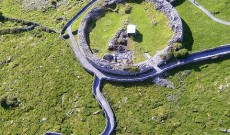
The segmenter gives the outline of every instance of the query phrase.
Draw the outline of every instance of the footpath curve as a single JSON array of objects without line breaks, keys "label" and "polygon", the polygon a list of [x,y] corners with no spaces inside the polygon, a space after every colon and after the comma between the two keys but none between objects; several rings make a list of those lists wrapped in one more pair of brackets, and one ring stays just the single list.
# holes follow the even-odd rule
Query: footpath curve
[{"label": "footpath curve", "polygon": [[196,0],[189,0],[190,2],[200,9],[208,16],[213,20],[217,22],[225,25],[229,25],[230,27],[230,22],[225,21],[217,18],[214,16],[206,9],[198,3],[197,4]]},{"label": "footpath curve", "polygon": [[115,117],[113,112],[109,104],[104,97],[100,91],[100,90],[102,79],[101,79],[95,75],[94,76],[93,89],[93,93],[95,97],[98,101],[100,105],[103,109],[106,119],[106,126],[104,130],[101,134],[104,135],[110,135],[113,131],[115,127],[116,123],[115,121]]},{"label": "footpath curve", "polygon": [[100,91],[100,88],[102,80],[114,81],[123,82],[130,82],[143,81],[147,79],[152,78],[166,71],[168,71],[177,67],[192,63],[196,63],[196,62],[208,60],[222,56],[229,55],[230,53],[230,44],[211,49],[206,50],[189,55],[187,58],[172,62],[161,67],[159,71],[153,70],[147,73],[142,74],[137,76],[124,76],[112,75],[99,70],[90,64],[89,62],[84,56],[81,52],[77,43],[72,33],[71,26],[82,13],[97,1],[98,0],[93,0],[88,4],[79,12],[75,15],[73,19],[71,19],[61,32],[61,37],[63,37],[63,35],[66,29],[71,41],[72,45],[71,49],[72,49],[79,62],[82,66],[87,71],[95,76],[94,80],[93,89],[92,89],[96,99],[97,99],[103,110],[105,114],[106,120],[106,126],[103,132],[101,133],[104,135],[108,135],[112,133],[116,125],[115,116],[111,108],[106,100]]}]

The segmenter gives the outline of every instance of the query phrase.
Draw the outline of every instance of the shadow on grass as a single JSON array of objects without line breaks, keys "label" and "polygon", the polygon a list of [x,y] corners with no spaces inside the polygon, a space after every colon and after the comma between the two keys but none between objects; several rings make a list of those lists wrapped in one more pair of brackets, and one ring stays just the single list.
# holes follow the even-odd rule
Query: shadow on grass
[{"label": "shadow on grass", "polygon": [[4,16],[1,16],[0,14],[0,22],[5,23],[7,21]]},{"label": "shadow on grass", "polygon": [[133,41],[140,43],[143,41],[143,34],[141,34],[137,29],[137,32],[135,36],[133,36]]},{"label": "shadow on grass", "polygon": [[124,2],[131,3],[141,4],[144,0],[127,0]]},{"label": "shadow on grass", "polygon": [[[74,35],[77,35],[78,34],[78,30],[76,30],[72,31],[73,36]],[[62,37],[65,39],[69,39],[69,35],[67,34]]]},{"label": "shadow on grass", "polygon": [[183,25],[183,30],[184,32],[183,39],[182,43],[185,48],[190,51],[192,50],[192,46],[194,42],[194,41],[191,29],[190,28],[185,21],[181,18]]},{"label": "shadow on grass", "polygon": [[113,85],[117,87],[121,87],[120,86],[127,88],[133,88],[131,87],[135,88],[137,85],[138,87],[141,86],[146,87],[154,85],[153,84],[153,83],[151,79],[147,79],[149,80],[134,82],[121,82],[107,81],[103,81],[101,89],[103,92],[104,86],[104,85],[108,83]]},{"label": "shadow on grass", "polygon": [[98,20],[91,20],[88,25],[86,32],[86,40],[88,45],[90,46],[90,34],[92,31],[96,26],[96,21]]},{"label": "shadow on grass", "polygon": [[184,3],[186,1],[184,0],[177,0],[175,1],[171,4],[175,7],[176,7]]}]

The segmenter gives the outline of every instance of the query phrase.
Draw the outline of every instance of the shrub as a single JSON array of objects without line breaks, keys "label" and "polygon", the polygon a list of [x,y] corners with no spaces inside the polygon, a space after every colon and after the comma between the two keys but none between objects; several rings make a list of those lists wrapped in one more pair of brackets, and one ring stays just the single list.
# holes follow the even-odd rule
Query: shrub
[{"label": "shrub", "polygon": [[181,49],[179,50],[174,52],[174,57],[178,59],[181,58],[187,57],[189,54],[187,49]]},{"label": "shrub", "polygon": [[183,47],[182,43],[181,43],[175,42],[177,43],[173,43],[173,45],[172,45],[175,50],[179,50],[183,48]]},{"label": "shrub", "polygon": [[174,51],[173,48],[170,47],[167,51],[168,56],[169,55],[173,55]]}]

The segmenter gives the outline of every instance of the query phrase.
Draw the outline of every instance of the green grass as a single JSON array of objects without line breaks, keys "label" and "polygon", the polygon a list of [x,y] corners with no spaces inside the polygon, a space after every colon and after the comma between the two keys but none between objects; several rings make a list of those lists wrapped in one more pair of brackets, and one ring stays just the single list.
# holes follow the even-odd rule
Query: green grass
[{"label": "green grass", "polygon": [[62,21],[56,21],[56,18],[63,17],[64,17],[68,20],[72,18],[76,12],[80,10],[86,3],[89,3],[87,1],[83,1],[81,2],[73,0],[67,0],[67,5],[63,4],[56,9],[54,8],[49,8],[45,10],[37,10],[27,11],[26,9],[22,7],[22,1],[20,0],[4,0],[0,1],[0,10],[3,14],[4,15],[8,17],[18,18],[30,21],[34,21],[40,23],[45,26],[61,31],[62,27],[68,22],[64,20]]},{"label": "green grass", "polygon": [[[0,37],[1,44],[0,49],[1,52],[0,57],[1,62],[11,56],[12,60],[9,64],[0,65],[0,96],[8,95],[15,96],[20,100],[21,104],[20,106],[15,108],[6,110],[0,107],[0,113],[1,123],[0,132],[3,134],[42,134],[48,131],[52,131],[61,132],[65,134],[63,126],[67,126],[75,134],[98,134],[103,130],[105,122],[102,112],[98,115],[89,115],[92,113],[100,109],[97,102],[92,96],[91,89],[92,77],[84,71],[77,61],[74,60],[68,48],[66,47],[64,42],[59,38],[57,34],[52,34],[42,33],[42,38],[36,38],[33,34],[37,31],[32,31],[27,33],[23,33],[19,35],[5,35]],[[74,113],[69,118],[65,115],[73,109]],[[47,118],[47,121],[43,122],[43,118]],[[14,124],[10,123],[14,120]],[[101,120],[101,124],[97,122]]]},{"label": "green grass", "polygon": [[200,51],[206,49],[211,48],[230,43],[230,39],[228,35],[229,35],[230,31],[230,27],[218,23],[209,18],[208,16],[190,2],[186,0],[181,5],[176,7],[177,10],[184,21],[185,31],[184,41],[184,45],[189,51],[193,52]]},{"label": "green grass", "polygon": [[[154,134],[158,135],[173,134],[177,135],[178,134],[213,134],[217,135],[222,134],[220,129],[228,129],[230,124],[229,119],[230,114],[229,109],[230,102],[229,98],[230,86],[225,90],[220,91],[218,86],[230,84],[230,73],[228,72],[229,68],[230,60],[226,60],[224,61],[220,60],[218,61],[213,61],[209,63],[194,64],[182,68],[173,70],[169,75],[168,79],[172,81],[175,85],[175,90],[171,90],[154,85],[152,82],[148,81],[136,83],[104,83],[103,92],[105,96],[110,102],[114,111],[115,111],[118,121],[116,132],[117,135],[124,134]],[[191,74],[188,76],[184,76],[179,72],[184,70],[191,70]],[[162,122],[161,118],[166,117],[167,119]],[[208,64],[208,66],[203,66],[204,64]]]},{"label": "green grass", "polygon": [[[73,57],[63,41],[59,39],[59,35],[40,32],[36,29],[32,31],[14,35],[0,35],[0,42],[0,97],[7,95],[15,96],[20,100],[21,106],[10,109],[5,109],[0,106],[0,118],[1,122],[0,133],[4,135],[7,134],[22,134],[29,135],[34,134],[39,135],[43,134],[47,131],[52,131],[61,132],[65,135],[71,132],[75,134],[83,135],[88,134],[98,134],[103,131],[105,124],[105,120],[102,111],[91,92],[93,77],[85,71]],[[189,65],[185,67],[175,69],[169,73],[168,79],[175,84],[175,89],[171,90],[154,85],[150,80],[144,82],[134,83],[126,83],[104,82],[102,90],[105,96],[111,104],[117,118],[117,123],[116,134],[154,134],[158,135],[173,134],[211,134],[215,135],[222,134],[221,129],[229,129],[229,107],[230,103],[229,94],[230,88],[220,91],[219,86],[230,84],[230,78],[229,69],[230,61],[228,57],[226,60],[221,60]],[[186,31],[185,40],[186,48],[190,48],[191,52],[199,51],[218,46],[222,44],[230,43],[229,35],[230,27],[216,23],[188,1],[187,1],[176,7],[185,23]],[[59,29],[53,18],[61,16],[66,16],[69,20],[81,7],[74,6],[74,1],[69,1],[70,3],[68,10],[63,6],[59,11],[51,10],[45,12],[39,11],[27,12],[23,11],[18,1],[8,0],[0,1],[0,9],[6,16],[25,19],[32,21],[36,21],[48,26]],[[179,72],[184,70],[191,70],[191,74],[186,77],[181,75]],[[11,27],[19,24],[1,24],[0,29]],[[2,64],[10,55],[12,59],[9,64]],[[73,109],[74,113],[68,117],[65,115]],[[89,115],[99,110],[101,111],[98,115]],[[168,117],[162,124],[161,117]],[[41,120],[44,118],[48,119],[45,121]],[[40,34],[40,38],[35,36]],[[168,99],[173,96],[172,100]]]},{"label": "green grass", "polygon": [[[96,54],[101,58],[105,53],[109,53],[108,48],[108,44],[109,42],[119,29],[123,26],[125,21],[129,18],[131,24],[137,25],[137,30],[141,33],[137,35],[138,40],[136,41],[129,40],[131,45],[127,48],[132,51],[135,59],[134,60],[135,64],[145,60],[145,57],[143,56],[144,52],[149,52],[150,55],[155,55],[156,51],[161,50],[166,47],[168,42],[171,38],[173,34],[169,27],[167,25],[168,21],[166,17],[161,13],[157,11],[153,10],[153,6],[149,3],[142,2],[141,4],[129,3],[129,5],[133,8],[131,14],[124,14],[124,5],[119,4],[119,13],[112,12],[106,13],[106,15],[97,21],[95,25],[91,26],[92,30],[89,35],[91,49],[96,49],[100,52]],[[157,23],[156,27],[152,23],[154,19]]]},{"label": "green grass", "polygon": [[220,12],[220,14],[214,15],[218,18],[222,19],[226,21],[230,21],[230,9],[229,11],[230,7],[230,1],[228,0],[218,0],[220,1],[212,0],[197,0],[197,2],[198,2],[210,12]]},{"label": "green grass", "polygon": [[104,1],[100,0],[97,2],[93,4],[95,5],[93,5],[86,10],[77,20],[73,23],[71,29],[72,27],[72,31],[73,31],[78,29],[81,22],[84,16],[94,7],[99,5]]}]

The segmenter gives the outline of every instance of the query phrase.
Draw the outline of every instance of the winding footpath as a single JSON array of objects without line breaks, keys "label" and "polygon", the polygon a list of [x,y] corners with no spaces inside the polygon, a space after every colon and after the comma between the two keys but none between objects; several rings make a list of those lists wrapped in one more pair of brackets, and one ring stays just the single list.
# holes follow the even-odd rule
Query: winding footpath
[{"label": "winding footpath", "polygon": [[230,22],[225,21],[217,18],[214,16],[206,9],[194,0],[189,0],[190,2],[200,9],[208,16],[213,20],[217,22],[225,25],[229,25],[230,27]]},{"label": "winding footpath", "polygon": [[106,127],[103,132],[102,134],[105,135],[110,135],[114,129],[115,127],[115,117],[113,112],[109,104],[105,99],[101,92],[100,91],[100,90],[102,79],[101,79],[96,76],[94,78],[93,88],[93,92],[95,97],[98,101],[100,105],[103,109],[105,114],[106,120]]},{"label": "winding footpath", "polygon": [[[100,90],[101,84],[103,80],[122,82],[130,82],[143,81],[147,79],[152,78],[166,71],[168,71],[177,67],[189,64],[216,58],[223,56],[230,55],[230,44],[211,49],[206,50],[199,52],[191,54],[186,58],[175,61],[171,63],[169,63],[161,67],[158,68],[160,69],[150,71],[150,72],[134,76],[130,76],[112,75],[105,72],[103,72],[99,70],[89,63],[89,62],[84,56],[79,48],[79,46],[76,41],[72,33],[71,27],[72,25],[78,18],[83,12],[96,2],[97,2],[97,0],[93,0],[88,4],[70,20],[64,28],[61,33],[61,37],[63,37],[64,32],[67,30],[68,35],[71,42],[74,53],[82,67],[90,73],[94,75],[94,81],[92,89],[93,93],[95,97],[98,101],[104,112],[106,119],[106,126],[104,130],[101,134],[104,135],[108,135],[112,133],[115,128],[116,124],[115,116],[114,113],[109,104],[106,100],[102,94]],[[64,37],[63,40],[65,40]]]}]

